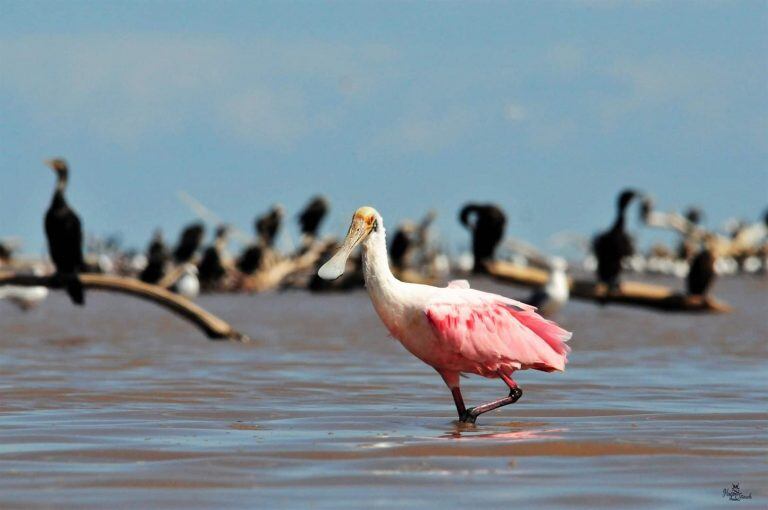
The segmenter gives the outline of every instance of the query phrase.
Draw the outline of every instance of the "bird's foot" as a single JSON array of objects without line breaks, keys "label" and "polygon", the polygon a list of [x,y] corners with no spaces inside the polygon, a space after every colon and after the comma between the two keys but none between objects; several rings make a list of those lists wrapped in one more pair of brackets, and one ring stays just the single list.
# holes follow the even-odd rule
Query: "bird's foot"
[{"label": "bird's foot", "polygon": [[520,399],[523,393],[519,387],[510,388],[509,396],[504,398],[475,407],[471,407],[462,413],[459,419],[461,423],[475,423],[478,416],[485,413],[516,402]]},{"label": "bird's foot", "polygon": [[475,424],[477,417],[481,413],[476,413],[474,408],[470,406],[459,418],[460,423],[466,423]]}]

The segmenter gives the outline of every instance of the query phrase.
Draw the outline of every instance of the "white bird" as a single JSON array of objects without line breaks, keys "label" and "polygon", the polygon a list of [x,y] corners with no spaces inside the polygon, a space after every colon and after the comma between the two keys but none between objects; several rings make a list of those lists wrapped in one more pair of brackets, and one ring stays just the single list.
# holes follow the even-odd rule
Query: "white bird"
[{"label": "white bird", "polygon": [[189,299],[194,299],[199,295],[200,287],[197,268],[194,264],[186,263],[183,267],[183,271],[181,275],[172,287],[175,292]]},{"label": "white bird", "polygon": [[[383,220],[377,211],[370,207],[361,207],[354,215],[345,240],[338,252],[318,270],[318,276],[327,279],[337,279],[344,271],[348,257],[355,246],[361,243],[363,251],[363,271],[366,285],[375,310],[388,330],[407,350],[437,371],[451,391],[461,422],[473,422],[481,414],[515,402],[521,397],[522,391],[511,377],[516,370],[534,369],[548,372],[564,370],[569,349],[565,343],[572,335],[555,324],[539,316],[531,306],[502,296],[471,289],[465,280],[452,282],[445,288],[401,282],[392,275],[388,261]],[[472,408],[465,408],[458,377],[463,373],[473,373],[489,378],[501,378],[508,388],[509,396]]]},{"label": "white bird", "polygon": [[551,270],[546,285],[534,291],[528,301],[529,304],[537,308],[539,312],[546,316],[550,316],[556,314],[567,302],[569,298],[569,287],[568,278],[566,273],[567,265],[566,261],[560,257],[552,257],[550,264]]},{"label": "white bird", "polygon": [[42,286],[25,287],[21,286],[7,285],[9,286],[0,286],[0,299],[6,299],[23,310],[28,310],[36,306],[48,296],[49,292],[47,288]]}]

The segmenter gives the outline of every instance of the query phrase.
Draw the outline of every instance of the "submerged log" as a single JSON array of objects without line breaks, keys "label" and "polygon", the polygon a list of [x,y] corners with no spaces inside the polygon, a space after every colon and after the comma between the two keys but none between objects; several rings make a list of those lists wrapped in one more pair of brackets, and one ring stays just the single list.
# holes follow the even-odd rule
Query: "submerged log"
[{"label": "submerged log", "polygon": [[[621,282],[619,292],[607,292],[606,286],[593,281],[585,280],[576,280],[569,278],[571,297],[593,301],[603,304],[611,303],[644,307],[667,311],[725,313],[732,310],[729,305],[710,297],[691,296],[677,292],[670,288],[659,285],[631,281]],[[538,268],[524,267],[503,261],[493,261],[486,266],[490,276],[499,280],[527,287],[540,287],[546,283],[549,276],[547,271]]]},{"label": "submerged log", "polygon": [[[145,283],[135,279],[110,275],[87,273],[78,275],[85,288],[126,294],[155,303],[186,319],[194,324],[204,332],[208,338],[216,340],[225,339],[247,342],[249,338],[245,335],[236,331],[226,322],[187,299],[158,286]],[[0,273],[0,286],[6,285],[27,286],[42,286],[54,289],[61,288],[60,284],[51,276],[20,275],[13,273]]]}]

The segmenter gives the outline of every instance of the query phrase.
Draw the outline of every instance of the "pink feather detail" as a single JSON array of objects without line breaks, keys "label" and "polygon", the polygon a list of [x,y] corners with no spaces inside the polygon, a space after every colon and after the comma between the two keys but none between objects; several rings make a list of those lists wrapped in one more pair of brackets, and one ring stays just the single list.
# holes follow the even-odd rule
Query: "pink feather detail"
[{"label": "pink feather detail", "polygon": [[472,372],[487,376],[494,376],[498,371],[509,372],[521,368],[531,368],[545,371],[564,370],[570,348],[565,344],[572,334],[537,314],[534,307],[508,298],[471,289],[450,287],[452,292],[440,294],[439,298],[428,303],[424,312],[435,336],[447,354],[431,364],[438,369]]}]

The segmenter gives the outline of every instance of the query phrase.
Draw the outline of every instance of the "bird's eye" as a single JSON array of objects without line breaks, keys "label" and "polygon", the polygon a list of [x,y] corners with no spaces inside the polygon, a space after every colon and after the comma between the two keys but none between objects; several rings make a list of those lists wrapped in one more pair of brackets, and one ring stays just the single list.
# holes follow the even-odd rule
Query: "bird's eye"
[{"label": "bird's eye", "polygon": [[378,221],[376,220],[374,220],[373,227],[373,231],[377,232],[378,230]]}]

